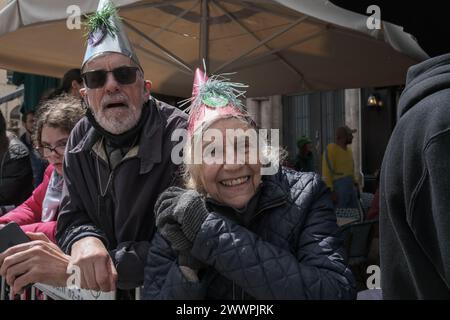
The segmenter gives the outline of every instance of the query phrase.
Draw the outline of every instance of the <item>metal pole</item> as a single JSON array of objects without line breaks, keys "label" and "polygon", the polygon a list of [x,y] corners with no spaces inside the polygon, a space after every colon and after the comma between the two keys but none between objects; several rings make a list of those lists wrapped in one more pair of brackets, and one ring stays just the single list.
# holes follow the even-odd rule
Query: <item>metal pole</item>
[{"label": "metal pole", "polygon": [[171,59],[186,69],[191,72],[193,72],[193,69],[184,61],[173,53],[168,50],[152,39],[150,38],[141,31],[126,21],[123,21],[123,23],[126,27],[134,32],[140,36],[148,42],[156,47],[164,53]]},{"label": "metal pole", "polygon": [[258,44],[246,51],[244,53],[237,57],[227,62],[226,62],[217,68],[213,73],[218,73],[228,66],[240,60],[245,57],[249,54],[262,46],[263,46],[268,42],[272,40],[285,33],[304,21],[308,19],[308,16],[305,16],[298,19],[290,24],[285,28],[268,37],[263,40],[261,40]]},{"label": "metal pole", "polygon": [[199,64],[201,65],[205,64],[206,71],[209,70],[208,48],[209,42],[209,11],[208,0],[201,0],[201,17],[199,49]]},{"label": "metal pole", "polygon": [[148,36],[154,40],[162,33],[166,31],[174,24],[179,20],[185,16],[185,15],[191,11],[199,4],[200,0],[197,1],[190,7],[182,12],[178,15],[171,21],[169,22],[158,30],[157,28],[153,33],[152,33]]},{"label": "metal pole", "polygon": [[1,282],[0,295],[0,301],[5,300],[6,288],[6,282],[4,278],[1,278]]},{"label": "metal pole", "polygon": [[135,300],[141,300],[141,287],[137,287],[135,290]]},{"label": "metal pole", "polygon": [[[224,7],[220,4],[213,1],[213,3],[228,16],[230,20],[231,20],[235,23],[243,30],[248,34],[254,38],[258,43],[262,40],[257,35],[253,33],[253,31],[248,28],[231,13]],[[304,79],[304,75],[285,59],[277,52],[281,50],[275,50],[270,47],[266,44],[265,43],[264,47],[269,50],[269,54],[276,56],[283,63],[291,70],[297,75],[299,76],[301,81],[305,80]]]}]

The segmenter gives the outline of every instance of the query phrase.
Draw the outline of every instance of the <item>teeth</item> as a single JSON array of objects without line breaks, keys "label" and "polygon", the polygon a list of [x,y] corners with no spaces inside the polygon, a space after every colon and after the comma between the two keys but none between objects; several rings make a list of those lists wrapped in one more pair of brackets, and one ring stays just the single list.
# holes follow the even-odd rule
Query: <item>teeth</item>
[{"label": "teeth", "polygon": [[235,179],[225,180],[221,182],[223,185],[228,186],[233,186],[237,185],[242,184],[248,181],[249,177],[250,176],[245,176],[247,177],[243,177]]}]

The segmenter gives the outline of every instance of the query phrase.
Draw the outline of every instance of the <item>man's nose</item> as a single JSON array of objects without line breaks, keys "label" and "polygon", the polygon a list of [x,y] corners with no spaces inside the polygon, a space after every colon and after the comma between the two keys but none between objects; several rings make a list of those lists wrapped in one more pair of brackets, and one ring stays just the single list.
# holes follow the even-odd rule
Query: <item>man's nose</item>
[{"label": "man's nose", "polygon": [[105,90],[106,90],[109,92],[115,92],[119,90],[119,84],[115,78],[112,72],[108,72],[107,75],[105,86]]}]

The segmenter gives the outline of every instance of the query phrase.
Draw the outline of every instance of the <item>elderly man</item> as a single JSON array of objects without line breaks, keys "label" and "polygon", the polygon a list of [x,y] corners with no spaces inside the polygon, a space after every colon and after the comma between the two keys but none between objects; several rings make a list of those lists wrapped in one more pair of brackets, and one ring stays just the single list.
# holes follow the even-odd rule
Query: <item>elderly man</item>
[{"label": "elderly man", "polygon": [[82,286],[93,290],[110,291],[116,289],[129,289],[142,285],[144,265],[154,229],[153,209],[157,197],[163,190],[177,181],[177,166],[171,162],[171,152],[175,142],[171,142],[171,134],[176,128],[185,127],[186,117],[181,111],[154,99],[150,96],[151,83],[144,80],[144,75],[138,59],[134,52],[110,3],[101,0],[96,14],[103,16],[110,15],[104,25],[91,24],[88,46],[81,69],[85,87],[79,91],[87,107],[86,115],[73,130],[67,145],[64,167],[66,185],[56,235],[58,245],[72,257],[69,266],[76,265],[80,269]]}]

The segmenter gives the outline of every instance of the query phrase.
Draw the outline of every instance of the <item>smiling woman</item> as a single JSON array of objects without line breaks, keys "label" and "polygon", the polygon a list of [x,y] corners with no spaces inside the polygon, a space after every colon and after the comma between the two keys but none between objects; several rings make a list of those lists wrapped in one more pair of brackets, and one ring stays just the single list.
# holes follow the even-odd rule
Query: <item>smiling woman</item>
[{"label": "smiling woman", "polygon": [[[210,161],[203,155],[201,163],[186,163],[186,189],[171,187],[161,194],[155,206],[155,218],[158,229],[150,247],[145,274],[144,297],[148,299],[350,299],[355,297],[353,278],[341,255],[341,241],[334,236],[338,228],[329,191],[319,177],[312,173],[300,173],[280,168],[272,175],[261,175],[261,158],[251,161],[249,155],[253,146],[250,142],[241,149],[234,143],[222,139],[217,145],[224,159],[230,157],[232,161]],[[257,130],[256,125],[237,99],[236,89],[243,86],[215,77],[208,79],[197,69],[188,127],[188,138],[184,152],[185,159],[192,157],[191,150],[198,144],[203,144],[208,130],[215,130],[225,136],[227,130]],[[244,153],[243,161],[238,161],[237,152]]]},{"label": "smiling woman", "polygon": [[[233,153],[236,157],[227,161],[226,157],[217,163],[205,163],[191,166],[187,173],[190,178],[190,184],[199,190],[220,202],[239,209],[244,207],[255,193],[261,182],[261,165],[259,161],[254,162],[250,162],[248,157],[250,152],[249,147],[239,153],[245,155],[246,159],[242,162],[237,161],[236,144],[231,143],[229,144],[223,141],[222,151],[224,156],[231,152],[229,149],[234,148]],[[209,126],[209,129],[216,130],[222,133],[222,136],[226,136],[225,131],[230,128],[241,129],[249,129],[249,124],[237,118],[232,117],[217,120]]]}]

